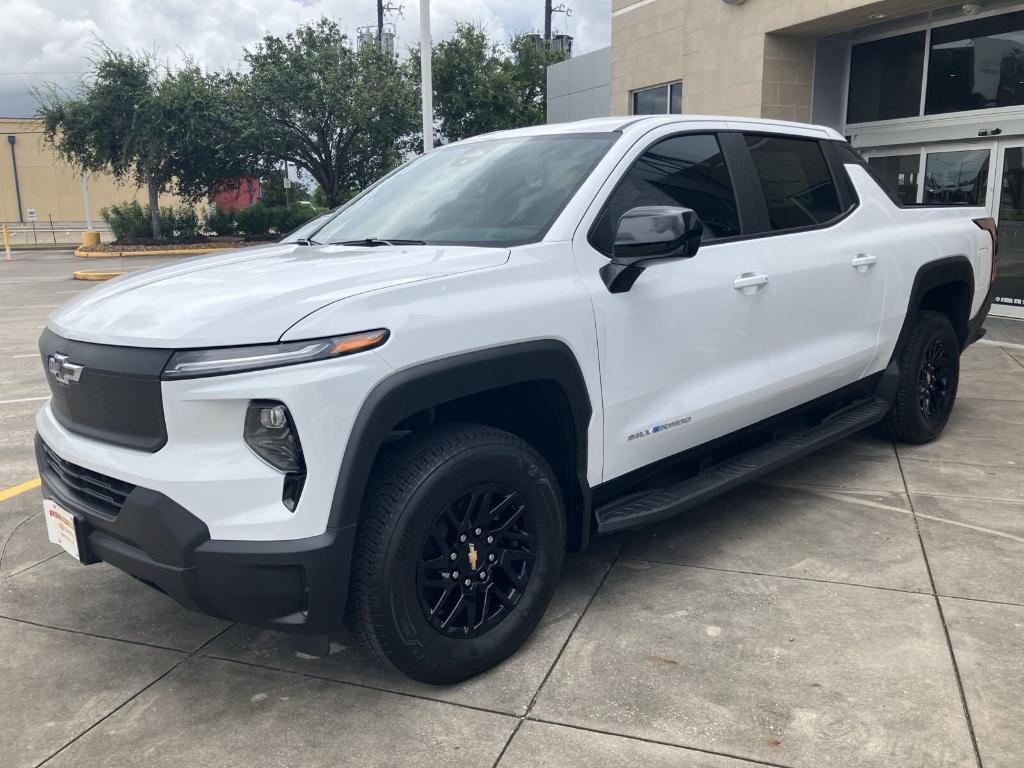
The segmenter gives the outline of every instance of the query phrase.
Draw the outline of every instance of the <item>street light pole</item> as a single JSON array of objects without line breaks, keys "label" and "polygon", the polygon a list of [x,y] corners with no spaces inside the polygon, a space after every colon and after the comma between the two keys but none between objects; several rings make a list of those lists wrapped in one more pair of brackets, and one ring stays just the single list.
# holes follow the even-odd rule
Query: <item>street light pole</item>
[{"label": "street light pole", "polygon": [[430,21],[429,12],[430,0],[420,0],[420,40],[421,72],[422,114],[423,138],[423,150],[425,154],[433,149],[433,117],[432,94],[431,53]]},{"label": "street light pole", "polygon": [[86,226],[86,231],[92,231],[93,227],[91,212],[91,208],[88,184],[88,177],[84,171],[81,175],[83,198]]}]

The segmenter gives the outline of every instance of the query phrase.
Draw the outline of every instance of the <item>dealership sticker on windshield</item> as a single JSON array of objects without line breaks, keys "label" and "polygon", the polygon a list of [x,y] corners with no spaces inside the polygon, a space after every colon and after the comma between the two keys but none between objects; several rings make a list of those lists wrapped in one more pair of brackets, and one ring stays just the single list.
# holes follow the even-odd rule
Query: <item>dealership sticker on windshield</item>
[{"label": "dealership sticker on windshield", "polygon": [[78,540],[75,516],[50,500],[44,499],[43,503],[48,537],[52,543],[58,544],[76,559],[81,561],[81,557]]}]

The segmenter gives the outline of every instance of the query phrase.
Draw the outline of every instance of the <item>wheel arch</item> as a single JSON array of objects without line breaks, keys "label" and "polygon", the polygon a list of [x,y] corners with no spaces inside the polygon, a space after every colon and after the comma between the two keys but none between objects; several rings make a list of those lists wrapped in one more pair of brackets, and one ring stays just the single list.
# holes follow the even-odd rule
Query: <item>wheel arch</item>
[{"label": "wheel arch", "polygon": [[[390,375],[377,384],[366,398],[353,425],[343,456],[330,512],[328,527],[354,526],[359,521],[364,491],[379,452],[396,426],[416,415],[457,402],[486,402],[481,397],[508,389],[534,386],[562,395],[565,418],[558,418],[549,426],[563,432],[566,455],[553,461],[546,455],[558,475],[566,505],[568,540],[571,548],[583,548],[588,541],[590,529],[590,489],[587,480],[587,433],[592,412],[591,402],[581,369],[571,349],[561,341],[546,339],[501,346],[457,355],[413,366]],[[497,418],[482,422],[504,428],[530,441],[518,428],[509,429]]]},{"label": "wheel arch", "polygon": [[969,343],[970,327],[970,311],[973,304],[975,283],[972,264],[966,256],[960,255],[943,258],[923,265],[915,276],[905,317],[891,360],[896,361],[905,343],[915,316],[920,310],[932,310],[942,312],[950,319],[962,349]]}]

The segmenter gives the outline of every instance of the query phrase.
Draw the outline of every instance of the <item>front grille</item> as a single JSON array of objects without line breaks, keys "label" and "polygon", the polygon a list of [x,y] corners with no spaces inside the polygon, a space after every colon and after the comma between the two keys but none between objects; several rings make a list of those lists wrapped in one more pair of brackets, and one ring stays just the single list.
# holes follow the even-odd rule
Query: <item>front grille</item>
[{"label": "front grille", "polygon": [[[39,340],[42,360],[52,395],[50,407],[57,421],[67,429],[90,438],[133,449],[154,452],[160,449],[166,441],[160,375],[171,354],[171,350],[125,347],[80,342],[62,338],[46,329]],[[81,369],[77,381],[61,381],[47,370],[51,356],[60,356]]]},{"label": "front grille", "polygon": [[47,446],[43,443],[42,450],[47,472],[47,481],[57,487],[68,500],[90,511],[97,511],[109,516],[117,516],[125,502],[126,498],[134,489],[134,485],[84,468],[67,461],[58,456]]}]

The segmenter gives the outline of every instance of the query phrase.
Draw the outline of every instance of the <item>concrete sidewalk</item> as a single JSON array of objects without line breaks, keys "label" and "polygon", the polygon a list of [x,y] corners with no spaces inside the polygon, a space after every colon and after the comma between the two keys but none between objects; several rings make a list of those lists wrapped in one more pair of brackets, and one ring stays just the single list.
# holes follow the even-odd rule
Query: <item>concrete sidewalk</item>
[{"label": "concrete sidewalk", "polygon": [[[0,764],[6,766],[440,766],[669,766],[721,768],[752,766],[974,766],[1020,768],[1024,757],[1024,349],[977,344],[965,354],[958,405],[943,438],[923,447],[902,447],[862,434],[671,522],[597,542],[589,553],[569,557],[560,589],[539,630],[519,653],[495,670],[456,687],[429,688],[383,670],[344,636],[325,660],[298,656],[283,636],[191,614],[146,586],[105,565],[82,567],[46,541],[37,489],[0,502]],[[35,476],[31,448],[33,414],[47,393],[34,343],[49,309],[83,288],[60,258],[48,256],[0,273],[0,458],[0,491]]]}]

